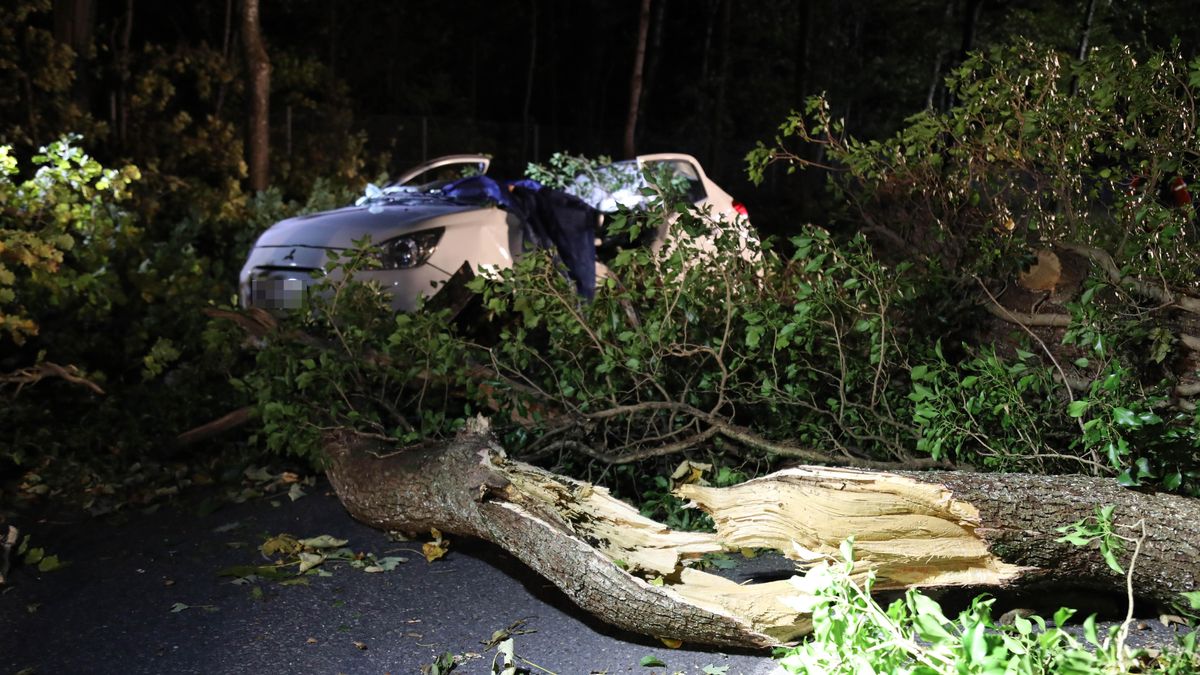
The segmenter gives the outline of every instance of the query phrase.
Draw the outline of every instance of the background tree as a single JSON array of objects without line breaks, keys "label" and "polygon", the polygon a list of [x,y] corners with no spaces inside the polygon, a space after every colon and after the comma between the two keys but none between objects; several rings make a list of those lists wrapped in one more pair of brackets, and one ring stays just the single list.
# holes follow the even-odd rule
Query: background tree
[{"label": "background tree", "polygon": [[636,44],[629,88],[629,106],[624,129],[623,156],[632,158],[635,154],[635,132],[640,109],[640,103],[643,87],[643,76],[650,19],[651,0],[641,0],[641,8],[639,14]]},{"label": "background tree", "polygon": [[247,158],[249,185],[252,191],[261,192],[269,186],[270,111],[271,66],[261,30],[259,0],[242,0],[242,37],[248,77],[248,97],[249,105],[247,125]]}]

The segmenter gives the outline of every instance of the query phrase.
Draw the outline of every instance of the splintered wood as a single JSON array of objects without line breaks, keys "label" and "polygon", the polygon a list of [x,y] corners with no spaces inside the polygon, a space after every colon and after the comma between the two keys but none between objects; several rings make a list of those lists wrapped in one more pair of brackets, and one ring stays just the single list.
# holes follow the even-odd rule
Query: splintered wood
[{"label": "splintered wood", "polygon": [[348,511],[359,520],[387,530],[426,531],[430,528],[492,541],[550,581],[582,609],[615,626],[653,636],[714,645],[765,647],[791,641],[811,630],[810,617],[783,600],[803,593],[786,579],[740,584],[698,568],[707,553],[762,548],[776,549],[796,562],[797,574],[824,560],[837,561],[841,542],[853,536],[857,574],[874,573],[876,588],[1063,584],[1104,589],[1123,589],[1124,577],[1111,571],[1097,549],[1061,543],[1058,527],[1092,516],[1099,505],[1113,505],[1116,527],[1146,532],[1132,580],[1140,596],[1164,603],[1200,585],[1195,559],[1200,553],[1200,501],[1124,490],[1110,480],[1080,476],[1042,476],[953,472],[892,473],[825,467],[796,467],[725,489],[685,484],[676,493],[713,516],[717,533],[679,532],[643,516],[602,488],[509,459],[484,428],[444,444],[398,449],[346,433],[327,437],[328,477]]}]

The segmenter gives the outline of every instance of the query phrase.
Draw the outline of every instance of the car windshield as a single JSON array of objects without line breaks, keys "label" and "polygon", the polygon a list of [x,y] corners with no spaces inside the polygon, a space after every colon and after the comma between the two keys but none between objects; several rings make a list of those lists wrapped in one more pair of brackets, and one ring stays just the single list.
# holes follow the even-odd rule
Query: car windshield
[{"label": "car windshield", "polygon": [[427,205],[433,203],[467,203],[443,193],[440,188],[451,181],[438,181],[421,185],[398,185],[392,184],[381,187],[369,183],[364,190],[364,194],[355,200],[355,206],[370,206],[373,210],[377,207],[382,208],[382,204],[401,205]]}]

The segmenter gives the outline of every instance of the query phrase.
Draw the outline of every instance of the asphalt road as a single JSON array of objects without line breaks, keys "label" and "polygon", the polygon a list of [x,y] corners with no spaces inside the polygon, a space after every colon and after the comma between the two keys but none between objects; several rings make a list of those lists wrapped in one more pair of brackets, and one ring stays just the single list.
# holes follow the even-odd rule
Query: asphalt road
[{"label": "asphalt road", "polygon": [[[284,495],[225,507],[203,516],[186,506],[167,505],[151,515],[137,513],[116,524],[99,520],[73,524],[38,523],[24,528],[36,543],[70,564],[47,574],[23,565],[12,570],[9,586],[0,591],[0,673],[207,673],[415,673],[445,652],[467,656],[454,673],[488,673],[494,652],[483,645],[495,632],[522,620],[525,633],[514,635],[515,653],[546,671],[566,675],[593,673],[703,673],[705,666],[727,666],[727,675],[761,675],[773,671],[773,661],[764,653],[729,654],[702,648],[669,648],[656,641],[617,631],[592,620],[550,585],[497,547],[477,542],[453,539],[447,556],[430,564],[420,555],[420,542],[398,542],[351,519],[323,482],[294,503]],[[343,565],[323,565],[333,576],[307,577],[308,585],[283,586],[276,582],[237,583],[216,573],[231,566],[263,564],[258,545],[281,532],[307,538],[325,534],[348,540],[352,550],[409,558],[389,572],[368,573]],[[640,666],[646,656],[656,656],[666,667]],[[521,662],[532,673],[545,672]]]}]

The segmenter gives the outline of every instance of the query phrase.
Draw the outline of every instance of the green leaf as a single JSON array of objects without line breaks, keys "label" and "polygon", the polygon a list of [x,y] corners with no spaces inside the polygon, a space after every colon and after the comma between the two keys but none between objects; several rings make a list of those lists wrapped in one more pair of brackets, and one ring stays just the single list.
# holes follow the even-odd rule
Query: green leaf
[{"label": "green leaf", "polygon": [[639,664],[643,667],[666,667],[666,664],[656,656],[652,655],[648,655],[640,658]]},{"label": "green leaf", "polygon": [[989,650],[987,642],[986,627],[983,623],[977,623],[964,633],[962,639],[966,644],[971,660],[975,663],[981,663],[985,661]]},{"label": "green leaf", "polygon": [[1200,591],[1182,592],[1181,594],[1189,603],[1191,609],[1200,609]]},{"label": "green leaf", "polygon": [[1141,419],[1131,410],[1121,407],[1115,407],[1112,412],[1112,418],[1115,423],[1121,426],[1136,428],[1142,425]]},{"label": "green leaf", "polygon": [[23,561],[27,565],[34,565],[39,563],[45,556],[44,548],[39,547],[31,548],[25,553]]}]

